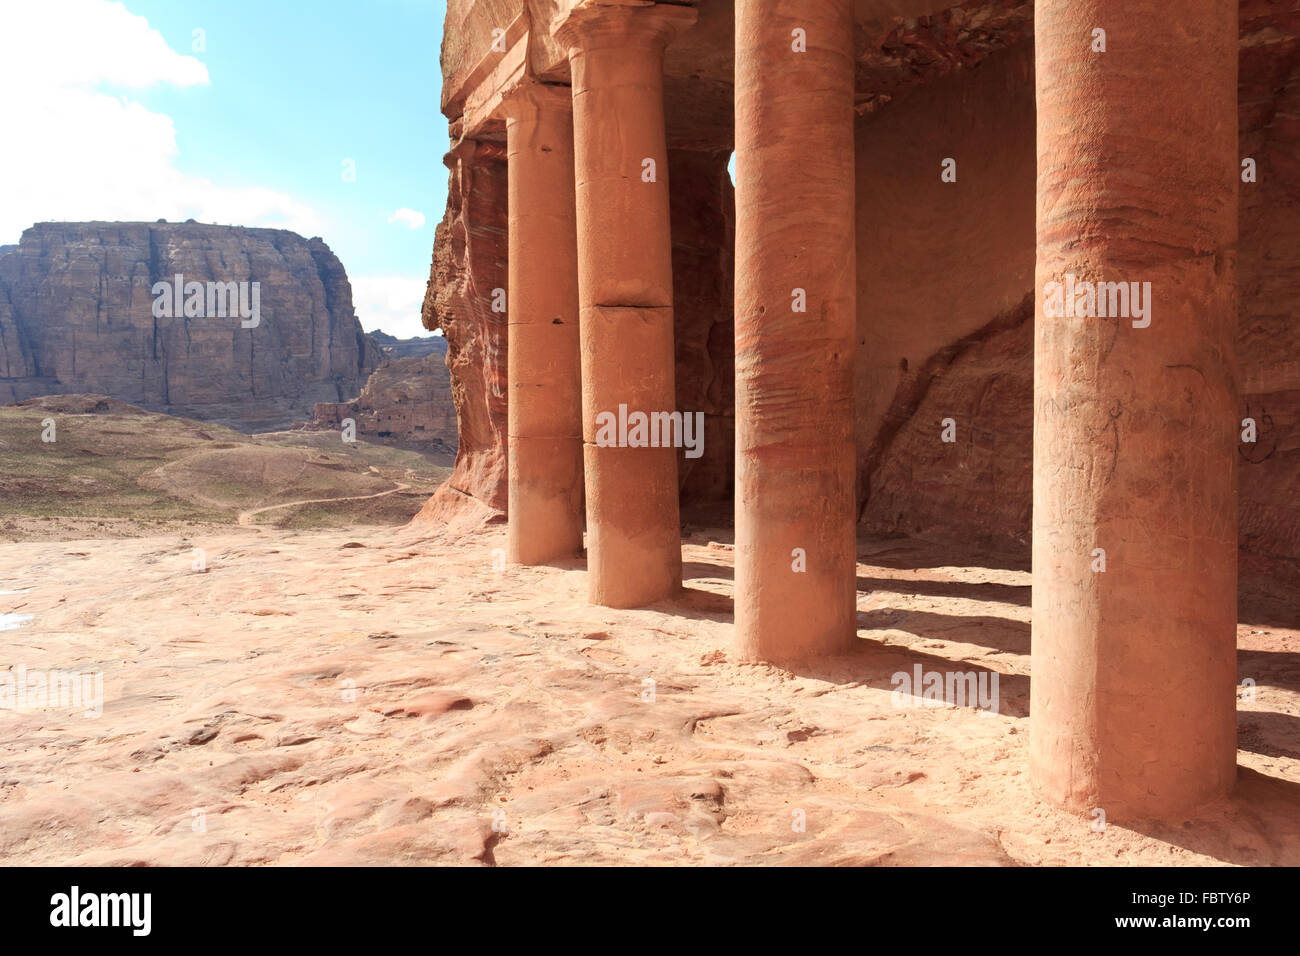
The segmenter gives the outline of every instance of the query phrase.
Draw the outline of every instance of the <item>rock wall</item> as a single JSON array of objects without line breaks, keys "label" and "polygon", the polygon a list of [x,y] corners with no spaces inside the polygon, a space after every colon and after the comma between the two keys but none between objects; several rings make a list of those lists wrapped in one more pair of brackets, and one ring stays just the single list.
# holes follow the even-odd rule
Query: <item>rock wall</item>
[{"label": "rock wall", "polygon": [[[433,263],[422,316],[426,329],[443,329],[448,345],[447,360],[460,427],[460,445],[453,475],[424,510],[424,516],[444,520],[481,506],[503,514],[506,507],[506,314],[492,311],[493,290],[507,287],[506,165],[499,144],[469,142],[453,157],[447,213],[436,231]],[[679,458],[679,479],[685,503],[729,501],[734,470],[733,403],[734,369],[731,308],[732,187],[726,170],[729,153],[670,149],[669,170],[672,200],[677,409],[705,414],[704,455],[698,459]]]},{"label": "rock wall", "polygon": [[[353,311],[350,286],[343,266],[319,237],[307,240],[289,231],[159,221],[155,223],[40,223],[25,231],[17,248],[0,256],[0,403],[46,394],[101,393],[161,412],[215,421],[245,430],[281,427],[310,416],[314,401],[338,401],[356,394],[379,359],[378,348],[364,336]],[[183,308],[173,310],[174,318],[153,316],[153,285],[182,274],[186,282],[258,282],[261,307],[257,327],[243,328],[238,318],[185,317]]]},{"label": "rock wall", "polygon": [[499,144],[467,141],[447,158],[451,168],[446,213],[436,228],[433,261],[421,318],[427,330],[442,329],[449,345],[446,358],[458,423],[459,442],[453,474],[421,511],[419,518],[444,522],[467,514],[504,513],[506,506],[507,423],[506,419],[507,327],[505,311],[493,311],[493,290],[507,287],[507,171],[504,148]]},{"label": "rock wall", "polygon": [[[918,89],[859,119],[856,141],[858,225],[858,390],[859,502],[863,528],[875,533],[927,534],[994,544],[998,538],[1027,545],[1032,490],[1032,301],[1035,255],[1035,125],[1032,45],[1026,42]],[[942,181],[942,160],[955,159],[956,182]],[[943,421],[952,418],[957,441],[941,442]]]},{"label": "rock wall", "polygon": [[1243,550],[1272,557],[1300,558],[1300,326],[1296,313],[1300,290],[1300,2],[1270,3],[1265,0],[1248,0],[1241,5],[1239,19],[1242,41],[1239,71],[1239,155],[1257,160],[1258,183],[1240,185],[1238,275],[1240,297],[1238,351],[1242,415],[1258,419],[1259,436],[1255,445],[1241,444],[1239,457],[1240,535]]},{"label": "rock wall", "polygon": [[384,361],[372,374],[357,399],[343,403],[317,403],[314,407],[314,427],[338,428],[346,418],[354,419],[357,438],[412,447],[441,446],[454,450],[457,442],[455,410],[451,398],[449,375],[441,352],[424,356],[403,357]]},{"label": "rock wall", "polygon": [[366,333],[379,348],[384,358],[390,359],[425,356],[435,354],[444,359],[447,351],[447,343],[444,337],[436,335],[420,336],[401,339],[378,330]]},{"label": "rock wall", "polygon": [[676,409],[685,413],[704,412],[704,444],[701,458],[678,457],[679,484],[683,506],[730,501],[734,485],[734,336],[731,250],[734,244],[734,191],[727,172],[729,153],[692,150],[669,150],[669,161],[674,309]]},{"label": "rock wall", "polygon": [[[872,270],[860,300],[859,325],[866,343],[860,368],[859,420],[863,530],[908,534],[1027,555],[1032,487],[1032,303],[1035,171],[1032,36],[974,69],[920,89],[861,120],[858,141],[860,216],[859,270]],[[1300,300],[1300,56],[1300,4],[1245,0],[1240,12],[1239,153],[1257,160],[1258,182],[1240,184],[1238,355],[1242,415],[1258,422],[1258,442],[1239,444],[1239,534],[1242,551],[1272,558],[1300,559],[1300,323],[1295,322],[1295,303]],[[937,162],[948,155],[958,158],[958,183],[940,183]],[[955,419],[957,443],[940,442],[941,419]]]}]

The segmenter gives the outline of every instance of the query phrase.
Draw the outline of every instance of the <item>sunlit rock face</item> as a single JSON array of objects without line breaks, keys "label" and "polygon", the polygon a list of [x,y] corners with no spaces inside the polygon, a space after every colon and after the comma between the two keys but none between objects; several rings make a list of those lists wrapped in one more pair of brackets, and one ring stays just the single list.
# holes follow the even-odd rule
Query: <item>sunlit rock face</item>
[{"label": "sunlit rock face", "polygon": [[449,377],[442,355],[436,353],[422,356],[409,356],[386,360],[373,372],[357,398],[347,402],[315,403],[314,426],[342,429],[348,419],[352,420],[358,438],[416,447],[435,446],[454,448],[456,444],[456,416],[450,393]]},{"label": "sunlit rock face", "polygon": [[182,223],[89,223],[40,223],[25,231],[18,246],[0,255],[0,401],[15,401],[44,394],[97,392],[166,413],[216,421],[246,430],[280,427],[311,416],[313,402],[343,400],[356,395],[379,360],[379,350],[363,333],[353,310],[350,286],[343,266],[320,238],[306,239],[290,231]]}]

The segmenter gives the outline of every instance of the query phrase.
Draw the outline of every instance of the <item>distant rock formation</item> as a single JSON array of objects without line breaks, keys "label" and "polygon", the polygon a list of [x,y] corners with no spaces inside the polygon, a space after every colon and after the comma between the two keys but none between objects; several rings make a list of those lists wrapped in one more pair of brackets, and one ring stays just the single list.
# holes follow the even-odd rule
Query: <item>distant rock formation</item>
[{"label": "distant rock formation", "polygon": [[[343,266],[320,238],[307,239],[284,230],[159,221],[155,223],[40,223],[25,231],[18,246],[0,251],[0,404],[48,394],[97,392],[165,413],[218,422],[246,432],[281,428],[311,415],[313,403],[355,396],[381,358],[378,346],[365,336],[354,313],[350,286]],[[154,283],[174,283],[178,274],[187,283],[258,283],[259,313],[255,327],[245,327],[238,316],[213,317],[201,306],[183,308],[189,293],[170,310],[155,309]]]},{"label": "distant rock formation", "polygon": [[445,357],[448,346],[446,338],[440,335],[431,335],[419,336],[402,339],[377,330],[367,333],[369,337],[376,342],[385,358],[390,359],[418,357],[435,354]]},{"label": "distant rock formation", "polygon": [[439,446],[453,452],[457,445],[457,419],[451,393],[450,376],[441,353],[385,360],[371,376],[357,399],[349,402],[315,404],[313,428],[341,428],[345,418],[355,421],[357,438],[425,450]]}]

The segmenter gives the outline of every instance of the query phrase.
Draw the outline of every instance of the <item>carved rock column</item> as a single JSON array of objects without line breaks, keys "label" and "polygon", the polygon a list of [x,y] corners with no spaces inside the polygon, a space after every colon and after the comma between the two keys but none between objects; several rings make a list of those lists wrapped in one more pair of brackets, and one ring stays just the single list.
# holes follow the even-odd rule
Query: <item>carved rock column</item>
[{"label": "carved rock column", "polygon": [[854,364],[855,346],[854,58],[852,0],[796,4],[772,0],[738,0],[736,7],[736,258],[735,281],[736,391],[736,639],[740,654],[749,659],[784,661],[841,652],[850,647],[856,632],[856,557]]},{"label": "carved rock column", "polygon": [[582,497],[583,485],[576,231],[574,196],[572,106],[570,89],[529,82],[507,95],[501,107],[507,118],[509,197],[508,375],[508,558],[529,565],[576,556],[582,548]]},{"label": "carved rock column", "polygon": [[1235,252],[1237,229],[1237,4],[1232,0],[1187,0],[1173,8],[1161,0],[1040,0],[1035,9],[1038,160],[1033,549],[1033,627],[1030,752],[1033,781],[1049,798],[1072,808],[1138,817],[1174,814],[1227,792],[1235,778],[1236,491]]},{"label": "carved rock column", "polygon": [[682,583],[676,448],[598,445],[597,415],[616,416],[673,412],[675,403],[671,254],[666,145],[663,106],[663,52],[673,34],[694,22],[696,11],[682,6],[581,3],[554,30],[568,49],[572,74],[575,160],[589,590],[591,603],[614,607],[639,607],[675,593]]}]

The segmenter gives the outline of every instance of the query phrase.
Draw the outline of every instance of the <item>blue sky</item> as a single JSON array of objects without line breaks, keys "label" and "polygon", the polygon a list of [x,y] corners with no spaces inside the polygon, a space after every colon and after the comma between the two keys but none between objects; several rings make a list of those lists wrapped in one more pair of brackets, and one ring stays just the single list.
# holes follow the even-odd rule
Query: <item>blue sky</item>
[{"label": "blue sky", "polygon": [[[447,126],[439,110],[441,80],[438,59],[446,0],[120,0],[3,0],[0,27],[0,79],[29,90],[23,157],[0,159],[0,177],[24,187],[0,208],[0,243],[15,242],[22,228],[42,219],[182,219],[283,227],[324,238],[349,271],[361,324],[401,335],[420,334],[419,307],[428,273],[435,225],[445,206]],[[352,161],[355,179],[344,178],[346,160]]]}]

